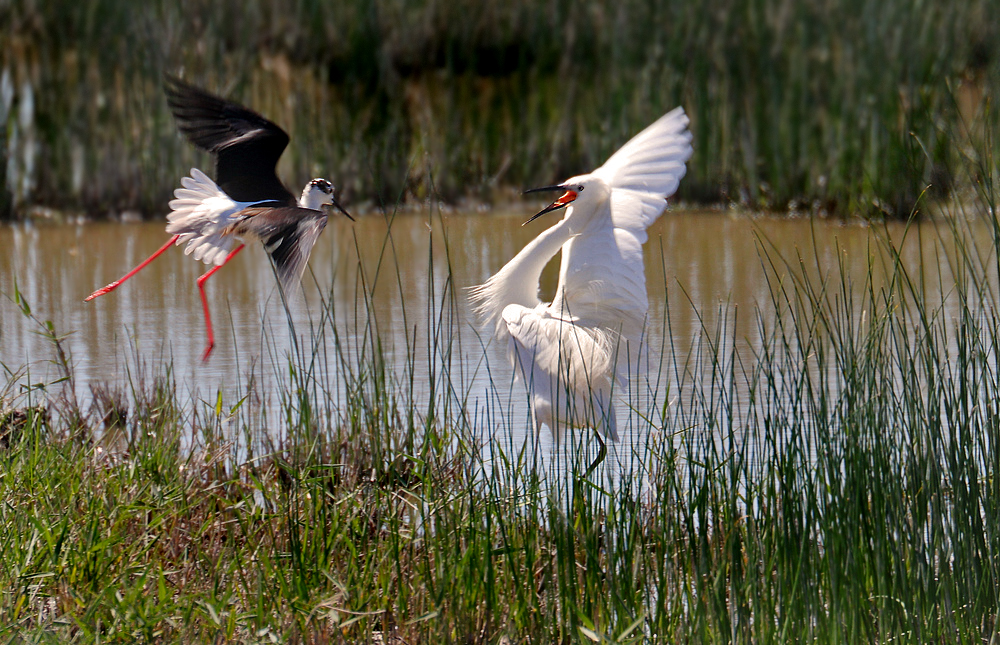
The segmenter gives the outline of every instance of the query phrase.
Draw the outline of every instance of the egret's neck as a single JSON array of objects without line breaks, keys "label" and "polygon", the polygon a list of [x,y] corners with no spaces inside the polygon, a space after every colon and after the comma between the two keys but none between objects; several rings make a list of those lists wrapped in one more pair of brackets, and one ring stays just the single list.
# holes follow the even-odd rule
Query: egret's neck
[{"label": "egret's neck", "polygon": [[568,275],[572,268],[591,262],[593,258],[587,256],[593,252],[589,245],[582,251],[578,251],[574,240],[586,239],[591,240],[603,240],[609,249],[615,246],[614,226],[611,221],[610,200],[603,200],[585,209],[575,209],[572,214],[578,217],[568,217],[565,221],[570,232],[562,251],[557,292],[552,303],[560,308],[566,297],[565,288],[569,284]]},{"label": "egret's neck", "polygon": [[538,295],[540,276],[545,266],[572,236],[572,232],[564,219],[542,233],[527,245],[499,271],[485,283],[473,288],[471,295],[476,311],[484,322],[498,326],[502,324],[501,315],[504,307],[511,304],[517,304],[527,307],[537,306],[540,302]]}]

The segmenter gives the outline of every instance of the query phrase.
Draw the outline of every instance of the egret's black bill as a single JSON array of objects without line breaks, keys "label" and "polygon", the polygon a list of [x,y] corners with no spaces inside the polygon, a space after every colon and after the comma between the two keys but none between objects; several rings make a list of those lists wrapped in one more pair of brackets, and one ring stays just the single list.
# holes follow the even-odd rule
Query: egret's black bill
[{"label": "egret's black bill", "polygon": [[537,192],[562,190],[565,193],[551,204],[534,215],[525,222],[522,226],[549,212],[562,208],[573,202],[577,197],[577,192],[567,189],[561,185],[554,185],[531,189],[523,191],[523,194]]},{"label": "egret's black bill", "polygon": [[526,194],[538,192],[551,192],[561,190],[566,190],[565,186],[561,185],[550,185],[552,186],[547,186],[529,189],[524,190],[521,194]]}]

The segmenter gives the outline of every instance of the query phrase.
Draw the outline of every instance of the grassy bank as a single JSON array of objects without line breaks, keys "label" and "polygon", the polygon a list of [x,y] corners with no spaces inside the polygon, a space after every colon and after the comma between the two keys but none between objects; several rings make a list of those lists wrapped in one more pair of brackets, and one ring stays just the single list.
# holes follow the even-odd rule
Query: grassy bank
[{"label": "grassy bank", "polygon": [[965,140],[997,117],[983,108],[995,102],[1000,42],[991,2],[837,0],[820,4],[757,0],[559,3],[397,2],[197,3],[47,0],[15,0],[0,8],[0,160],[5,181],[0,193],[0,215],[20,218],[31,204],[113,215],[132,208],[148,215],[160,215],[179,174],[194,163],[205,164],[174,132],[159,85],[165,69],[250,104],[285,126],[294,138],[280,171],[295,186],[316,175],[331,176],[350,202],[374,204],[429,198],[428,186],[446,200],[504,200],[516,189],[545,183],[593,168],[632,134],[677,104],[692,114],[697,151],[679,197],[693,202],[740,203],[754,208],[905,217],[926,185],[937,195],[970,185],[961,169]]},{"label": "grassy bank", "polygon": [[[87,407],[76,402],[71,364],[59,350],[59,330],[47,329],[63,379],[22,390],[6,389],[0,428],[0,636],[11,642],[383,642],[410,643],[733,642],[990,642],[999,637],[1000,531],[995,523],[1000,498],[997,282],[1000,241],[977,247],[966,227],[983,215],[969,211],[926,233],[941,235],[940,245],[909,273],[900,259],[908,239],[882,237],[870,254],[870,270],[860,283],[803,255],[784,258],[762,235],[758,240],[772,295],[755,314],[722,308],[716,322],[686,301],[682,289],[668,289],[663,328],[649,331],[666,362],[632,387],[659,393],[651,400],[633,395],[628,425],[640,438],[588,473],[595,447],[587,433],[555,452],[512,444],[509,430],[525,421],[505,410],[503,366],[492,364],[495,388],[486,405],[465,390],[456,357],[478,342],[465,327],[450,289],[407,304],[405,316],[427,316],[430,337],[407,345],[402,369],[384,359],[375,309],[317,312],[315,327],[290,348],[275,348],[268,369],[280,383],[277,402],[269,402],[249,379],[232,394],[192,396],[165,365],[134,365],[127,386],[96,388]],[[695,313],[707,322],[690,350],[671,342],[673,321]],[[736,315],[758,315],[760,343],[748,357],[746,340],[731,333]],[[366,294],[378,276],[366,274],[358,286]],[[431,377],[415,383],[416,364]],[[14,294],[26,316],[31,306]]]}]

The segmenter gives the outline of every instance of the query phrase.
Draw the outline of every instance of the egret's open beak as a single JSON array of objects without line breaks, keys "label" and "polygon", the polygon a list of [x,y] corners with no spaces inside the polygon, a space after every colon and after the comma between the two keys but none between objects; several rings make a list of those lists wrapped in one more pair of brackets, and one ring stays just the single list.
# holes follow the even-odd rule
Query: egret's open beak
[{"label": "egret's open beak", "polygon": [[340,205],[336,198],[331,195],[332,205],[334,206],[344,215],[351,221],[355,221],[353,217]]},{"label": "egret's open beak", "polygon": [[577,192],[567,189],[561,185],[555,185],[531,189],[523,191],[524,194],[547,191],[555,191],[560,190],[566,192],[547,207],[537,213],[524,223],[522,226],[527,224],[544,214],[564,207],[573,202],[577,197]]}]

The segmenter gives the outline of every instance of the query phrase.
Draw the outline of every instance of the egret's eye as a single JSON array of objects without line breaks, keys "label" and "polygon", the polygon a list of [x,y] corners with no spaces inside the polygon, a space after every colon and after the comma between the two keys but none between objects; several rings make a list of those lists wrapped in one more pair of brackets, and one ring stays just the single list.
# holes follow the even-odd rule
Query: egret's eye
[{"label": "egret's eye", "polygon": [[577,189],[577,192],[581,192],[584,190],[584,186],[583,185],[579,185]]}]

